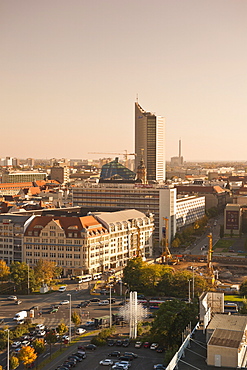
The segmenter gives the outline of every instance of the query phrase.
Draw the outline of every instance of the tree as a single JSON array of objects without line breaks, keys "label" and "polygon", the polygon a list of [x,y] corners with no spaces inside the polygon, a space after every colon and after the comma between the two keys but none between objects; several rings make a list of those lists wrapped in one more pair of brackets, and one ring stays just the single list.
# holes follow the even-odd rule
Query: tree
[{"label": "tree", "polygon": [[55,263],[47,260],[38,260],[38,261],[35,267],[34,268],[34,272],[36,281],[41,285],[43,283],[49,285],[51,280],[55,277],[57,276],[57,269]]},{"label": "tree", "polygon": [[75,326],[79,326],[81,322],[81,318],[79,314],[77,312],[73,312],[71,316],[71,319]]},{"label": "tree", "polygon": [[179,248],[179,247],[181,243],[180,239],[178,237],[174,239],[171,244],[172,248]]},{"label": "tree", "polygon": [[60,322],[60,323],[57,328],[57,333],[58,331],[59,335],[61,335],[67,332],[68,331],[68,327],[64,322]]},{"label": "tree", "polygon": [[22,347],[22,349],[20,351],[18,356],[20,361],[26,366],[31,364],[36,360],[37,356],[36,352],[35,354],[35,349],[29,346],[25,346],[27,347]]},{"label": "tree", "polygon": [[143,266],[144,262],[143,264],[142,258],[138,257],[128,260],[127,264],[123,271],[123,280],[128,286],[130,290],[134,290],[141,291],[143,287],[141,283],[141,270]]},{"label": "tree", "polygon": [[45,350],[45,346],[44,339],[36,339],[32,342],[33,348],[34,346],[35,351],[37,354],[38,355],[42,354]]},{"label": "tree", "polygon": [[19,361],[18,357],[14,356],[11,356],[10,359],[10,368],[11,370],[15,370],[19,365]]},{"label": "tree", "polygon": [[24,262],[12,262],[10,266],[10,274],[11,278],[14,282],[17,287],[18,290],[27,290],[28,288],[28,279],[29,281],[29,286],[32,291],[36,286],[35,278],[33,269],[32,269]]},{"label": "tree", "polygon": [[56,343],[57,342],[57,338],[55,333],[54,331],[50,331],[46,333],[45,338],[47,342],[50,346],[50,358],[51,356],[51,348],[52,344]]},{"label": "tree", "polygon": [[181,335],[183,331],[190,322],[192,323],[192,326],[196,324],[198,311],[197,303],[193,304],[189,304],[179,300],[165,301],[160,307],[154,319],[152,328],[151,329],[151,334],[154,340],[157,341],[168,348],[173,348],[177,346],[181,343]]},{"label": "tree", "polygon": [[5,261],[1,260],[0,261],[0,279],[2,280],[6,279],[6,276],[7,278],[10,272],[10,270]]},{"label": "tree", "polygon": [[165,269],[165,265],[154,264],[150,265],[146,264],[144,264],[141,270],[141,281],[144,287],[145,292],[152,294],[152,293],[160,280],[163,274]]},{"label": "tree", "polygon": [[240,289],[239,291],[242,296],[247,296],[247,280],[244,280],[242,284],[240,285]]}]

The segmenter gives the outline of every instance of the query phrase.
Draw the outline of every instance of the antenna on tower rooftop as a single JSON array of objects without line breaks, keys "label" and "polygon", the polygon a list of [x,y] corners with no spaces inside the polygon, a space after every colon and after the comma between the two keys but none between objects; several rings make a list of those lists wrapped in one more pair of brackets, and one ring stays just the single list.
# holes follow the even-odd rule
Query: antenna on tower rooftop
[{"label": "antenna on tower rooftop", "polygon": [[136,101],[138,104],[138,92],[136,95]]}]

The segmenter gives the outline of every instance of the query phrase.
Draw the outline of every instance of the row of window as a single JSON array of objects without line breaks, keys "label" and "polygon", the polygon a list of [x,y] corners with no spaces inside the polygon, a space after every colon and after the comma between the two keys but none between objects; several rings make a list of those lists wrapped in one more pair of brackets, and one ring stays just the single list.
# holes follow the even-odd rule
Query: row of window
[{"label": "row of window", "polygon": [[57,253],[39,252],[28,252],[30,251],[26,252],[26,256],[29,257],[33,256],[35,257],[58,258],[67,258],[72,259],[72,258],[76,259],[80,259],[80,254],[72,254],[66,253],[68,254],[61,253]]},{"label": "row of window", "polygon": [[85,247],[83,248],[79,247],[65,246],[67,247],[61,246],[52,246],[42,245],[44,246],[28,244],[24,247],[26,247],[26,249],[45,250],[56,251],[71,251],[78,252],[82,251],[86,252],[87,249]]}]

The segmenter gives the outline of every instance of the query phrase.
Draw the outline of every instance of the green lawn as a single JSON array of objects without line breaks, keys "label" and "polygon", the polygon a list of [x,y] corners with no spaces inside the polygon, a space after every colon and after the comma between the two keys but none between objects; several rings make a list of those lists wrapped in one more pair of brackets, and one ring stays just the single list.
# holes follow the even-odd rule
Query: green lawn
[{"label": "green lawn", "polygon": [[224,301],[230,301],[243,302],[244,300],[244,298],[238,295],[226,295],[225,293],[224,297]]},{"label": "green lawn", "polygon": [[227,252],[228,250],[232,245],[234,241],[235,240],[230,240],[220,239],[214,246],[214,250],[218,248],[226,249]]}]

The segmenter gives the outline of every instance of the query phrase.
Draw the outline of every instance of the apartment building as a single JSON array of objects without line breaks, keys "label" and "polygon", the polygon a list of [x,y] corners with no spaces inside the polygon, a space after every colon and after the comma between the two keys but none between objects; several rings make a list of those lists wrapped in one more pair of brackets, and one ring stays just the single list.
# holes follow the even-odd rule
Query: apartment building
[{"label": "apartment building", "polygon": [[21,172],[9,172],[3,173],[2,178],[2,183],[15,183],[32,182],[40,180],[46,180],[47,176],[47,173],[43,172],[25,171]]},{"label": "apartment building", "polygon": [[22,262],[23,258],[22,249],[23,251],[23,239],[25,227],[32,218],[30,215],[26,216],[9,214],[0,215],[0,259],[5,261],[9,266],[13,262]]},{"label": "apartment building", "polygon": [[149,257],[152,253],[152,245],[153,219],[152,215],[147,216],[140,212],[132,209],[130,210],[108,213],[100,213],[90,214],[84,217],[54,216],[35,216],[26,229],[24,234],[23,253],[23,260],[31,266],[33,266],[41,259],[53,261],[56,265],[62,268],[64,275],[78,275],[89,274],[123,266],[127,263],[128,259],[138,255],[145,257]]}]

